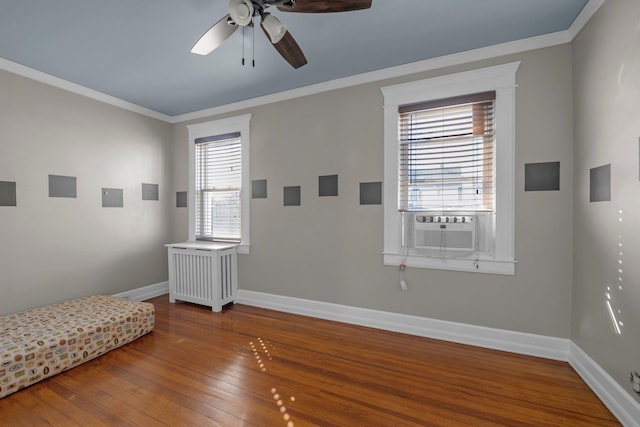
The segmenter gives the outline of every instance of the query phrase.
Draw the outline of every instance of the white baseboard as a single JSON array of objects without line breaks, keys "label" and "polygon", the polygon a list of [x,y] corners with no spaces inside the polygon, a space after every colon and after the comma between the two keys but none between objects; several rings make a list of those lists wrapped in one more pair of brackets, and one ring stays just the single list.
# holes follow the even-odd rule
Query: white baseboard
[{"label": "white baseboard", "polygon": [[636,401],[607,373],[578,346],[571,341],[569,356],[569,363],[600,399],[625,427],[640,427],[640,404]]},{"label": "white baseboard", "polygon": [[166,294],[169,292],[169,285],[168,281],[166,281],[127,291],[113,295],[115,297],[119,297],[135,301],[141,301],[149,299],[158,296]]},{"label": "white baseboard", "polygon": [[239,303],[291,313],[364,326],[447,341],[557,360],[568,361],[570,340],[564,339],[457,323],[414,316],[301,299],[244,290],[239,290],[237,302]]},{"label": "white baseboard", "polygon": [[[571,340],[471,325],[355,307],[243,290],[238,290],[237,303],[352,324],[447,341],[568,362],[594,392],[625,427],[640,427],[640,405],[608,374],[579,347]],[[169,293],[169,282],[162,282],[114,295],[115,296],[140,301]]]},{"label": "white baseboard", "polygon": [[328,303],[243,290],[239,290],[237,302],[243,304],[330,320],[458,343],[569,362],[572,367],[625,427],[640,427],[640,405],[608,374],[571,340],[458,323]]}]

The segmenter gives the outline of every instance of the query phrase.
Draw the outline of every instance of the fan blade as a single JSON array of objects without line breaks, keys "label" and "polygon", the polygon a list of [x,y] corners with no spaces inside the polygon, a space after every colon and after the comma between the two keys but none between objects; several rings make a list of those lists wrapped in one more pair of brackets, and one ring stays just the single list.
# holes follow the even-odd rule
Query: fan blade
[{"label": "fan blade", "polygon": [[196,43],[191,50],[192,53],[202,55],[206,55],[218,47],[237,30],[238,26],[236,25],[229,25],[228,22],[230,15],[228,14],[211,27]]},{"label": "fan blade", "polygon": [[[307,63],[307,61],[304,54],[295,40],[289,31],[287,31],[281,40],[273,45],[283,58],[295,69],[299,68]],[[263,25],[262,28],[265,34],[269,39],[269,35]]]},{"label": "fan blade", "polygon": [[342,12],[367,9],[371,7],[372,0],[296,0],[294,6],[289,6],[283,5],[277,6],[278,10],[285,12],[316,13]]}]

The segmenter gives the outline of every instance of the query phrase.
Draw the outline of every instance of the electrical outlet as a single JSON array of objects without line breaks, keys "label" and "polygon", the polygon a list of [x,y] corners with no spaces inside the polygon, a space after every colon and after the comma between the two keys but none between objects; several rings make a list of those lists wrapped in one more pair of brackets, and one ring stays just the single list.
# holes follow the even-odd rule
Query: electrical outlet
[{"label": "electrical outlet", "polygon": [[630,382],[632,383],[632,387],[635,392],[640,394],[640,375],[637,371],[632,371],[630,375]]}]

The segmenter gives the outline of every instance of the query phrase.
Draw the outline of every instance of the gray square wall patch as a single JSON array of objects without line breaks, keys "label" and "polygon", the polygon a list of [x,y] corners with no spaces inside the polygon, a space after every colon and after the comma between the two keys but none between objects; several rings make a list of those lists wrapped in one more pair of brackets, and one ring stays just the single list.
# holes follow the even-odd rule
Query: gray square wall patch
[{"label": "gray square wall patch", "polygon": [[606,165],[590,169],[590,202],[611,201],[611,164]]},{"label": "gray square wall patch", "polygon": [[179,208],[186,208],[187,206],[187,193],[186,191],[182,191],[180,192],[176,192],[176,207]]},{"label": "gray square wall patch", "polygon": [[0,181],[0,206],[17,206],[16,187],[16,182],[4,181]]},{"label": "gray square wall patch", "polygon": [[50,175],[48,176],[49,184],[49,197],[73,198],[77,198],[77,188],[76,177],[66,176]]},{"label": "gray square wall patch", "polygon": [[143,183],[142,186],[142,200],[155,200],[155,201],[159,200],[159,188],[158,184],[147,184]]},{"label": "gray square wall patch", "polygon": [[102,188],[102,207],[123,207],[123,189],[107,188]]},{"label": "gray square wall patch", "polygon": [[283,188],[284,206],[301,206],[301,186],[289,186]]},{"label": "gray square wall patch", "polygon": [[546,162],[544,163],[533,163],[525,164],[525,191],[558,191],[560,188],[560,162]]},{"label": "gray square wall patch", "polygon": [[252,198],[254,199],[258,199],[267,198],[267,181],[266,179],[262,179],[260,180],[253,180],[252,183]]},{"label": "gray square wall patch", "polygon": [[382,205],[382,182],[368,182],[366,183],[360,183],[360,205]]},{"label": "gray square wall patch", "polygon": [[338,175],[328,175],[326,176],[319,176],[319,197],[330,196],[338,196]]}]

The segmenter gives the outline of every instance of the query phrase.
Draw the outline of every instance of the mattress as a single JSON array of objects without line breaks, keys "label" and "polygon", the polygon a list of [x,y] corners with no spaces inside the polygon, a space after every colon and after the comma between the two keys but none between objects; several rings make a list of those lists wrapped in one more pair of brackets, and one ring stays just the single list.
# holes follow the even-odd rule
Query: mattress
[{"label": "mattress", "polygon": [[134,340],[151,331],[154,326],[154,307],[152,303],[137,302],[109,296],[88,296],[0,317],[0,398],[49,377],[78,365]]}]

